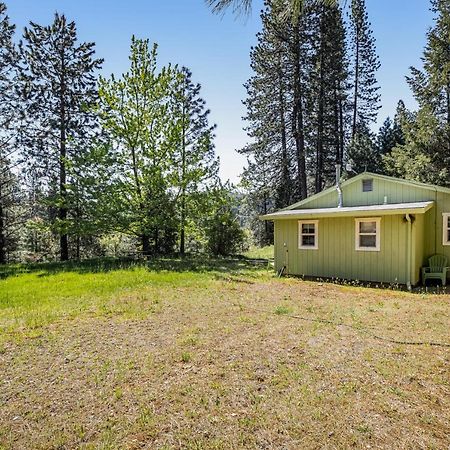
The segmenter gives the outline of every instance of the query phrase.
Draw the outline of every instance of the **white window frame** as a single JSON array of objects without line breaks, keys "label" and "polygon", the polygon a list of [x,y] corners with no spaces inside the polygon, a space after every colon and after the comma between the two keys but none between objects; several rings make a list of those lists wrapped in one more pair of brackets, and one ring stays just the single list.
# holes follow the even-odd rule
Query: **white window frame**
[{"label": "white window frame", "polygon": [[[380,228],[381,221],[381,217],[370,217],[366,218],[355,218],[355,251],[380,251],[380,234],[381,226]],[[375,247],[362,247],[359,245],[360,241],[360,234],[374,235],[372,233],[360,233],[359,228],[360,223],[364,223],[365,222],[376,222],[376,230],[375,234],[376,238],[376,243]]]},{"label": "white window frame", "polygon": [[[318,245],[318,235],[319,221],[317,220],[299,220],[298,223],[298,248],[302,250],[316,250],[319,248]],[[308,246],[302,245],[302,237],[304,234],[302,232],[302,225],[305,224],[313,224],[314,226],[314,234],[305,234],[305,235],[310,236],[314,235],[314,246]]]},{"label": "white window frame", "polygon": [[443,245],[446,246],[450,246],[450,240],[448,240],[448,231],[450,228],[448,224],[448,220],[450,216],[450,213],[442,213],[443,219]]}]

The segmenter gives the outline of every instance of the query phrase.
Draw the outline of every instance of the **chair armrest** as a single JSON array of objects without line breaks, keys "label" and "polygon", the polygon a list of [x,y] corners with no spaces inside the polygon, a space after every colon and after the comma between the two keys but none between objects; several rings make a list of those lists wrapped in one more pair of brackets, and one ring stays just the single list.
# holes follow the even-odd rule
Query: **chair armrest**
[{"label": "chair armrest", "polygon": [[430,271],[430,267],[422,267],[422,273],[429,273]]}]

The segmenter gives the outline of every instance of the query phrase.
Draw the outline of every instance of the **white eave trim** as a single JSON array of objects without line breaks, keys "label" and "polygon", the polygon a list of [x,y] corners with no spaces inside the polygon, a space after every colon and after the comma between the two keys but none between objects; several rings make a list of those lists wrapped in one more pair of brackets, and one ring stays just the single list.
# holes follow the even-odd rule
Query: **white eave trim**
[{"label": "white eave trim", "polygon": [[423,214],[433,207],[434,201],[428,201],[426,202],[402,203],[365,206],[330,208],[303,209],[293,210],[284,210],[274,213],[260,216],[260,219],[265,220],[307,219],[311,219],[321,217],[355,217],[359,216],[370,217],[384,215],[395,215],[411,213],[412,214]]}]

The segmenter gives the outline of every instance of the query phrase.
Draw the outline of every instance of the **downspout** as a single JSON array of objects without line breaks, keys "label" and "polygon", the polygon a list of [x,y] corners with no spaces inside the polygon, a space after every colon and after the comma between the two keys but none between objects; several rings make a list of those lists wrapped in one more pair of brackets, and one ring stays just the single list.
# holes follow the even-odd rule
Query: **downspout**
[{"label": "downspout", "polygon": [[341,166],[340,164],[336,164],[336,188],[338,195],[338,206],[339,208],[343,206],[343,197],[342,190],[340,184],[340,172]]},{"label": "downspout", "polygon": [[410,291],[412,290],[411,275],[411,267],[412,245],[412,222],[410,214],[409,213],[404,216],[407,222],[407,270],[406,285],[408,290]]}]

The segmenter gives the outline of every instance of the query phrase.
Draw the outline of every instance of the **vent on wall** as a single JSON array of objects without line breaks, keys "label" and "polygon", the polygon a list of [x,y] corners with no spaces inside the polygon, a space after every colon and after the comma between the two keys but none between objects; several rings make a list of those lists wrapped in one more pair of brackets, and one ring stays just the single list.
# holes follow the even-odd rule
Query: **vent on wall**
[{"label": "vent on wall", "polygon": [[373,191],[373,179],[365,179],[363,180],[362,181],[362,191],[365,192],[369,192]]}]

